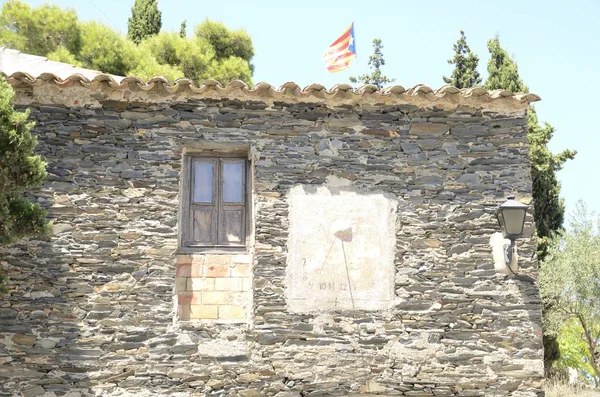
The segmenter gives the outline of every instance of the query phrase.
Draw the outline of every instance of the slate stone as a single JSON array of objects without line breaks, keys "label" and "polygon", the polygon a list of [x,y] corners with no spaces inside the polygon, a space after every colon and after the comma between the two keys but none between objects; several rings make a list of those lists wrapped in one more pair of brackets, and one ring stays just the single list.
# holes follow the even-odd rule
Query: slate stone
[{"label": "slate stone", "polygon": [[46,390],[41,386],[37,385],[39,386],[35,386],[27,388],[21,390],[23,397],[32,397],[39,396],[45,394]]},{"label": "slate stone", "polygon": [[17,311],[13,309],[9,308],[0,308],[0,318],[5,319],[9,319],[16,318],[17,316]]},{"label": "slate stone", "polygon": [[14,334],[11,339],[12,342],[18,345],[31,346],[33,346],[37,338],[35,335],[15,334]]},{"label": "slate stone", "polygon": [[411,154],[418,153],[421,151],[418,144],[412,143],[401,143],[400,145],[402,149],[403,152]]},{"label": "slate stone", "polygon": [[[49,177],[43,186],[26,193],[49,211],[55,234],[0,247],[0,268],[8,274],[8,293],[0,298],[0,395],[28,393],[132,395],[144,392],[150,395],[273,396],[338,396],[355,394],[369,384],[382,395],[452,396],[509,394],[517,389],[522,397],[533,397],[542,391],[543,346],[541,342],[541,306],[537,284],[511,279],[496,273],[489,237],[499,230],[493,213],[509,191],[532,195],[525,113],[488,110],[466,105],[460,97],[451,108],[426,99],[436,94],[419,94],[419,107],[408,94],[383,93],[380,103],[360,101],[357,93],[346,92],[339,106],[324,105],[316,95],[297,101],[246,100],[209,98],[212,87],[200,88],[209,94],[186,96],[186,88],[171,94],[159,84],[147,92],[130,83],[106,95],[104,82],[90,89],[75,83],[47,90],[43,81],[33,92],[16,85],[18,106],[30,109],[39,143],[36,149],[48,163]],[[249,324],[179,320],[176,302],[176,271],[183,149],[233,145],[252,148],[252,201],[252,299]],[[309,194],[320,191],[342,196],[382,195],[397,202],[395,229],[383,243],[393,245],[389,278],[393,278],[390,303],[384,310],[334,310],[335,300],[309,313],[291,312],[288,303],[290,239],[294,236],[290,223],[290,189],[301,187]],[[380,247],[360,247],[360,241],[378,221],[357,218],[343,233],[350,275],[370,285],[372,275],[361,273],[358,259],[370,260]],[[525,236],[519,240],[520,270],[536,274],[535,239],[530,215]],[[342,247],[334,245],[328,259],[335,265],[344,265]],[[367,299],[374,285],[353,295],[355,299]],[[318,251],[311,267],[327,258],[326,249]],[[347,278],[346,273],[324,272],[323,277]],[[197,346],[219,349],[199,356]],[[393,104],[397,97],[406,97],[406,105]],[[69,107],[56,104],[76,102],[81,105]]]},{"label": "slate stone", "polygon": [[470,183],[474,184],[479,183],[480,179],[481,179],[479,175],[477,174],[462,174],[457,180],[458,182],[465,183]]}]

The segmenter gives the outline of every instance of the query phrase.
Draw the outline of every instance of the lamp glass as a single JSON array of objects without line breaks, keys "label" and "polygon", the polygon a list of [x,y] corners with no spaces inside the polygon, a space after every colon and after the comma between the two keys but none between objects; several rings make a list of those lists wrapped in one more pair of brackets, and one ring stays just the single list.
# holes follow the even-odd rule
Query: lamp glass
[{"label": "lamp glass", "polygon": [[504,227],[504,231],[506,236],[520,236],[523,232],[526,213],[526,209],[522,208],[502,208],[501,211]]}]

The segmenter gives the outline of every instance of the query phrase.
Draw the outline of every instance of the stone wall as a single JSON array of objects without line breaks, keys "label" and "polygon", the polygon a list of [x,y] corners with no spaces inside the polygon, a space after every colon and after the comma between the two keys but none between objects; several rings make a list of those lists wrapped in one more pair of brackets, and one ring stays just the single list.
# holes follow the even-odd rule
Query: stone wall
[{"label": "stone wall", "polygon": [[[155,87],[153,96],[126,82],[119,90],[102,83],[92,86],[12,79],[20,107],[29,107],[49,174],[45,186],[31,194],[48,209],[54,224],[52,238],[28,240],[3,249],[0,264],[9,276],[9,294],[0,298],[0,395],[51,396],[107,395],[327,396],[357,393],[416,396],[539,396],[543,374],[539,295],[536,283],[513,279],[495,270],[489,238],[499,230],[493,212],[509,193],[530,202],[531,182],[526,135],[526,106],[513,104],[513,97],[474,99],[466,95],[439,103],[427,92],[415,99],[355,99],[337,104],[314,96],[310,101],[282,93],[282,100],[249,98],[243,95],[182,97]],[[358,213],[371,195],[388,198],[393,214],[390,259],[393,280],[379,279],[394,289],[381,307],[332,306],[327,295],[316,303],[291,307],[286,298],[302,296],[292,288],[288,254],[295,225],[290,207],[295,189],[308,194],[358,197]],[[204,144],[247,146],[252,162],[253,245],[242,255],[177,254],[178,214],[183,149]],[[536,277],[535,246],[529,214],[526,236],[519,240],[520,272]]]}]

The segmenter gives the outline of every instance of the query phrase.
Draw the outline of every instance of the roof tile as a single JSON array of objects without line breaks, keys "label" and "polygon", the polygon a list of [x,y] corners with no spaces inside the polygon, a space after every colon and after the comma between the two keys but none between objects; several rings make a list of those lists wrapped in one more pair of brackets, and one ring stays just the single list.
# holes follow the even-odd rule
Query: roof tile
[{"label": "roof tile", "polygon": [[[111,75],[99,74],[91,79],[79,74],[74,74],[62,79],[53,73],[42,73],[37,78],[22,72],[16,72],[6,77],[14,87],[53,85],[65,88],[84,87],[102,94],[108,99],[124,100],[131,99],[158,103],[207,98],[216,99],[224,98],[246,100],[258,100],[271,104],[276,101],[291,102],[319,102],[330,106],[363,104],[372,105],[414,104],[422,108],[433,107],[454,108],[460,106],[466,106],[507,111],[520,111],[529,107],[529,103],[541,100],[539,96],[529,93],[514,93],[504,90],[488,91],[480,87],[461,89],[448,85],[443,86],[437,90],[425,85],[418,85],[407,90],[399,85],[379,89],[373,85],[365,85],[355,90],[350,84],[338,84],[327,90],[322,84],[311,84],[303,89],[294,82],[285,82],[278,90],[268,83],[260,82],[250,89],[243,81],[235,80],[223,87],[217,80],[206,80],[197,87],[190,79],[182,78],[171,82],[160,76],[154,77],[145,82],[137,77],[126,77],[119,81],[115,80]],[[38,102],[53,101],[51,97],[39,96]],[[74,95],[83,95],[80,90]],[[86,102],[77,101],[82,105]]]}]

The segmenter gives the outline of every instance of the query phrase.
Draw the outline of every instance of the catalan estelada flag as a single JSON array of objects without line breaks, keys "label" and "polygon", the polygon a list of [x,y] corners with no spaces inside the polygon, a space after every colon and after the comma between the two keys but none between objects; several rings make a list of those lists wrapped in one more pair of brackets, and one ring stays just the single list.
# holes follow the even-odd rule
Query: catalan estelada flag
[{"label": "catalan estelada flag", "polygon": [[348,68],[350,64],[350,60],[354,57],[356,57],[356,53],[354,29],[354,25],[353,22],[342,35],[330,45],[323,57],[325,63],[328,71],[331,73],[341,71]]}]

